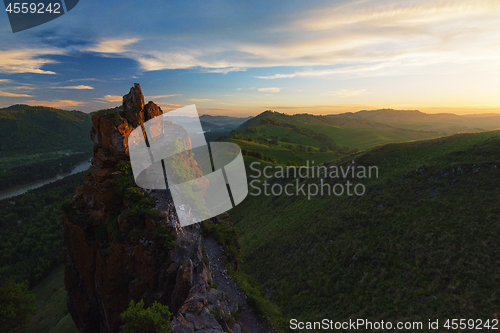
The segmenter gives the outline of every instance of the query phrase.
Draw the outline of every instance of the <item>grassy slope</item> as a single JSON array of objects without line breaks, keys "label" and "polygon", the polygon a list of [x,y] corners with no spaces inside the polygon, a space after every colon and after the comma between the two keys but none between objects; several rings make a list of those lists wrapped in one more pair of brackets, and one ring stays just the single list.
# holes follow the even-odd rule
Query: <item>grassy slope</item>
[{"label": "grassy slope", "polygon": [[[317,164],[332,160],[339,157],[340,154],[331,151],[323,153],[316,152],[312,153],[293,151],[277,146],[267,145],[256,142],[252,142],[241,140],[232,140],[232,142],[237,144],[242,150],[246,150],[254,152],[261,152],[266,156],[273,157],[281,164],[286,165],[289,160],[299,165],[305,164],[307,160],[313,161]],[[286,143],[280,142],[280,145]]]},{"label": "grassy slope", "polygon": [[461,116],[449,113],[427,114],[414,110],[406,111],[387,109],[382,110],[364,111],[328,116],[333,119],[339,120],[343,119],[360,120],[382,123],[398,128],[403,128],[416,130],[437,131],[448,131],[448,133],[461,132],[481,131],[487,129],[495,129],[500,127],[500,115],[496,114],[485,114]]},{"label": "grassy slope", "polygon": [[[380,144],[425,139],[453,133],[469,131],[478,131],[486,129],[495,129],[500,127],[500,116],[484,117],[464,117],[451,114],[426,114],[416,111],[377,110],[326,116],[315,116],[306,114],[288,115],[267,111],[244,123],[238,129],[236,134],[254,138],[264,135],[269,137],[278,135],[280,139],[288,137],[292,142],[319,147],[319,143],[314,139],[298,134],[291,129],[262,123],[261,119],[266,118],[273,119],[282,123],[292,124],[327,135],[335,141],[341,147],[365,149]],[[252,133],[245,130],[250,127],[256,128],[258,132]]]},{"label": "grassy slope", "polygon": [[394,129],[372,128],[347,128],[332,126],[316,126],[313,128],[316,132],[328,135],[340,146],[343,147],[365,149],[380,144],[395,142],[400,142],[412,140],[416,140],[430,138],[438,136],[436,133],[405,131]]},{"label": "grassy slope", "polygon": [[0,151],[4,156],[45,152],[70,149],[75,150],[82,151],[82,149],[91,147],[91,141],[89,135],[89,130],[91,127],[91,115],[77,111],[67,111],[44,107],[33,107],[25,105],[14,105],[0,110]]},{"label": "grassy slope", "polygon": [[[353,181],[365,184],[367,191],[363,197],[329,196],[313,198],[309,201],[303,197],[249,197],[230,213],[241,232],[243,256],[243,271],[249,273],[262,283],[287,317],[309,320],[328,318],[335,320],[366,318],[373,320],[419,320],[426,323],[429,318],[475,318],[490,319],[500,308],[500,249],[497,241],[500,230],[500,210],[498,204],[500,197],[500,172],[494,165],[500,168],[500,137],[498,131],[473,134],[460,134],[440,139],[398,144],[391,144],[368,151],[354,158],[359,165],[376,165],[379,169],[379,179]],[[426,165],[423,175],[415,170]]]},{"label": "grassy slope", "polygon": [[66,304],[67,296],[64,284],[64,265],[60,265],[46,278],[32,290],[35,294],[37,298],[37,311],[30,323],[23,331],[23,333],[43,333],[47,332],[70,333],[79,333],[69,314]]},{"label": "grassy slope", "polygon": [[[392,142],[398,142],[433,137],[437,134],[409,131],[405,131],[385,126],[367,126],[361,121],[354,120],[349,122],[349,124],[342,123],[340,127],[333,122],[326,122],[327,117],[301,116],[303,117],[285,115],[273,113],[267,113],[265,117],[272,118],[284,123],[293,124],[308,129],[310,129],[317,133],[326,134],[342,147],[365,149],[378,144]],[[320,147],[320,143],[314,139],[301,134],[296,133],[293,129],[289,128],[260,123],[258,117],[239,128],[237,133],[246,137],[256,138],[264,135],[269,138],[276,135],[281,139],[286,138],[290,139],[292,143],[298,143],[309,146]],[[252,127],[257,129],[257,133],[251,133],[245,130],[246,127]],[[354,122],[360,127],[354,127]]]}]

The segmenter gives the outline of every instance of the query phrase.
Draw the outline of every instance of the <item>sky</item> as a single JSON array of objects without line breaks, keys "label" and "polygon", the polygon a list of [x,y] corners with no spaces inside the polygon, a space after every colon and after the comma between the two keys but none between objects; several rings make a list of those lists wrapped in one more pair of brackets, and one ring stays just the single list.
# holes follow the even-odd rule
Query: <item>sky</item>
[{"label": "sky", "polygon": [[255,115],[269,109],[292,114],[299,113],[326,114],[385,108],[464,114],[500,112],[500,0],[403,0],[359,0],[297,1],[293,0],[255,1],[152,1],[97,1],[81,0],[74,9],[51,22],[17,33],[12,33],[6,12],[0,13],[0,108],[15,104],[40,105],[88,112],[121,105],[122,96],[137,82],[141,84],[146,101],[152,100],[166,111],[192,104],[196,105],[200,114],[243,116]]}]

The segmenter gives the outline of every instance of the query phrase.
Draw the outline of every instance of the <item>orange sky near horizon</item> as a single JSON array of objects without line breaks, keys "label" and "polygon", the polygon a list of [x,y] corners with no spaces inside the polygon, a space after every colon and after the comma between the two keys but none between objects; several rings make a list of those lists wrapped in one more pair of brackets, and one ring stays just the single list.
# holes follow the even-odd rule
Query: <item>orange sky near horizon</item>
[{"label": "orange sky near horizon", "polygon": [[[200,0],[189,3],[158,2],[154,11],[136,6],[132,0],[111,0],[105,3],[82,2],[68,14],[42,25],[16,34],[12,34],[6,15],[0,26],[0,107],[18,104],[39,105],[88,112],[120,105],[122,97],[136,81],[140,83],[147,100],[152,100],[167,111],[195,103],[200,114],[244,116],[256,115],[268,109],[291,114],[300,113],[327,114],[387,108],[437,113],[445,112],[459,114],[500,113],[500,0],[361,0],[320,0],[309,2],[290,0],[243,2],[214,1],[209,4]],[[129,24],[125,17],[133,17],[136,24]]]}]

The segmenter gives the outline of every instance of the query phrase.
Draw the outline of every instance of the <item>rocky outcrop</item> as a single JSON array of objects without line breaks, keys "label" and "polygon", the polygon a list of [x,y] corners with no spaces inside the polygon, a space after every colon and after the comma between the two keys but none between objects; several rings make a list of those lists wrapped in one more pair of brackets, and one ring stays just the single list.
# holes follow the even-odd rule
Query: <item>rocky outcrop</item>
[{"label": "rocky outcrop", "polygon": [[[240,323],[235,322],[242,310],[242,306],[238,300],[233,297],[228,297],[227,292],[213,282],[214,276],[211,261],[202,245],[203,241],[200,225],[198,224],[191,227],[178,228],[178,244],[176,250],[176,255],[185,258],[190,258],[177,272],[177,283],[172,292],[180,297],[173,297],[174,306],[177,310],[169,328],[175,333],[213,333],[224,332],[241,333]],[[166,192],[154,191],[152,195],[158,203],[159,210],[163,210],[170,204],[166,198]],[[228,215],[224,214],[219,217],[215,217],[213,223],[232,223]],[[193,252],[193,245],[197,250]],[[247,306],[245,301],[243,307]],[[257,333],[262,331],[254,331]]]},{"label": "rocky outcrop", "polygon": [[144,98],[141,87],[137,82],[133,85],[135,86],[130,89],[129,94],[123,96],[123,100],[122,107],[126,112],[130,111],[134,114],[143,114],[141,112],[144,108]]},{"label": "rocky outcrop", "polygon": [[80,332],[119,332],[122,324],[119,316],[127,307],[130,301],[144,299],[147,306],[157,301],[168,306],[175,317],[172,323],[173,332],[222,332],[225,324],[213,316],[214,306],[220,306],[218,291],[210,288],[212,275],[209,262],[203,254],[201,229],[199,225],[180,228],[168,190],[147,192],[136,187],[131,176],[127,138],[133,129],[147,121],[162,114],[161,109],[151,101],[145,105],[140,85],[136,84],[124,98],[122,107],[98,112],[92,118],[91,138],[94,142],[92,166],[85,174],[83,186],[79,188],[63,216],[64,236],[63,256],[65,265],[65,284],[68,294],[68,309]]}]

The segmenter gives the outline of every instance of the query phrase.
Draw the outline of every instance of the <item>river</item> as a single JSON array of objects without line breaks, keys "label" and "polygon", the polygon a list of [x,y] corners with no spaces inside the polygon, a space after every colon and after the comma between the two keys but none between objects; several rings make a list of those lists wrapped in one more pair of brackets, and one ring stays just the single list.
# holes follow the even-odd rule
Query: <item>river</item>
[{"label": "river", "polygon": [[0,191],[0,200],[6,199],[12,197],[25,193],[29,190],[34,189],[63,178],[67,176],[75,174],[86,170],[90,167],[91,163],[87,160],[76,165],[70,172],[58,175],[50,178],[29,183],[13,187],[7,190]]}]

